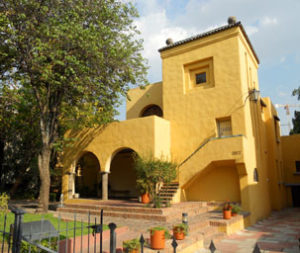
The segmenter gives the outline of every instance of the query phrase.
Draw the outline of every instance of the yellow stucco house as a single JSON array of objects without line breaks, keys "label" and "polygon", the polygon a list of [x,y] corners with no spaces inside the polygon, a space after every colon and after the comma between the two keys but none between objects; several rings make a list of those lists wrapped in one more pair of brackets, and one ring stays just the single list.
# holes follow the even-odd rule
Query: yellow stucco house
[{"label": "yellow stucco house", "polygon": [[[137,197],[132,152],[145,156],[150,153],[156,158],[167,157],[178,164],[178,189],[171,197],[173,202],[188,201],[224,201],[228,200],[241,203],[243,209],[251,212],[251,223],[268,216],[271,210],[282,208],[293,204],[293,193],[300,184],[300,177],[296,178],[293,160],[300,160],[299,148],[294,150],[293,154],[289,153],[291,143],[300,143],[300,136],[280,138],[280,123],[276,111],[269,98],[262,98],[259,93],[259,85],[257,72],[259,60],[241,23],[230,17],[227,25],[184,40],[173,43],[171,39],[167,39],[167,45],[159,50],[162,61],[162,82],[152,84],[143,89],[136,88],[129,91],[131,100],[127,102],[127,120],[120,122],[114,122],[104,127],[83,130],[79,132],[71,131],[67,135],[76,139],[74,146],[65,150],[63,158],[63,193],[66,199],[79,197],[104,199],[116,197]],[[285,168],[289,166],[292,177],[287,179]]]}]

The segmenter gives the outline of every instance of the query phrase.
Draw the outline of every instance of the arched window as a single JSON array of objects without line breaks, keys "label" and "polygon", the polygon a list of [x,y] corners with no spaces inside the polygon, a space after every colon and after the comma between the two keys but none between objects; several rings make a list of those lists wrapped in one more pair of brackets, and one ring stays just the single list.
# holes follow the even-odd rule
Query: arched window
[{"label": "arched window", "polygon": [[163,113],[160,107],[156,105],[152,105],[147,107],[142,111],[141,116],[142,117],[144,117],[154,115],[161,117],[163,116]]},{"label": "arched window", "polygon": [[254,183],[255,182],[259,182],[259,177],[258,173],[257,168],[255,168],[253,174]]}]

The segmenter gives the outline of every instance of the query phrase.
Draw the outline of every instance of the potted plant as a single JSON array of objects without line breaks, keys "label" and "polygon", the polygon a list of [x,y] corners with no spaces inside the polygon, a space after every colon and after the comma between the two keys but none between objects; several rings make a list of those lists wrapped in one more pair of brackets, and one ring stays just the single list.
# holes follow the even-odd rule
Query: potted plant
[{"label": "potted plant", "polygon": [[168,229],[163,227],[154,227],[148,230],[150,230],[150,244],[152,249],[164,249],[165,247],[165,241],[166,237],[168,240],[170,237],[170,235]]},{"label": "potted plant", "polygon": [[138,253],[140,248],[140,243],[138,239],[130,239],[132,240],[123,241],[123,251],[127,253]]},{"label": "potted plant", "polygon": [[137,188],[140,194],[141,198],[141,202],[145,204],[148,204],[150,201],[150,193],[149,195],[150,189],[150,182],[146,182],[148,181],[144,178],[138,178],[136,182]]},{"label": "potted plant", "polygon": [[160,184],[169,183],[173,181],[176,177],[176,169],[177,165],[169,161],[155,158],[151,155],[146,157],[135,156],[134,160],[135,160],[134,166],[135,168],[137,179],[137,185],[139,189],[145,190],[149,193],[153,200],[154,207],[160,207],[160,197],[158,193],[159,189],[158,185]]},{"label": "potted plant", "polygon": [[223,218],[226,219],[230,219],[231,217],[231,213],[232,207],[230,203],[231,202],[226,202],[223,208]]},{"label": "potted plant", "polygon": [[183,240],[187,234],[188,227],[187,224],[181,223],[176,225],[173,228],[173,236],[174,236],[176,240]]},{"label": "potted plant", "polygon": [[232,216],[235,216],[240,213],[241,209],[241,207],[239,205],[235,204],[234,205],[233,203],[231,212]]}]

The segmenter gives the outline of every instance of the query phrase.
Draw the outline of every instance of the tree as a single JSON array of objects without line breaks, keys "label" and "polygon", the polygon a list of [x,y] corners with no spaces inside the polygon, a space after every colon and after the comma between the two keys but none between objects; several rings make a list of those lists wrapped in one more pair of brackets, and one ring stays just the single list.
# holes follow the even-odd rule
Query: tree
[{"label": "tree", "polygon": [[295,111],[294,114],[294,118],[292,120],[293,124],[293,128],[290,132],[290,135],[295,134],[300,134],[300,111]]},{"label": "tree", "polygon": [[0,73],[1,85],[8,86],[12,83],[25,89],[36,101],[35,105],[39,118],[39,131],[41,146],[38,156],[38,164],[41,183],[39,198],[40,209],[44,211],[48,209],[50,179],[49,166],[51,151],[59,136],[59,128],[65,129],[76,126],[93,126],[111,121],[115,113],[114,105],[119,101],[120,95],[126,95],[130,84],[144,84],[146,72],[145,62],[140,53],[142,46],[141,41],[135,36],[139,33],[133,25],[133,18],[139,16],[132,4],[113,0],[7,0],[0,2]]},{"label": "tree", "polygon": [[[294,118],[292,120],[293,124],[293,128],[290,132],[290,135],[295,134],[299,134],[300,132],[300,111],[295,111],[294,114]],[[298,100],[300,100],[300,86],[299,88],[294,90],[292,94],[293,96],[297,96]]]},{"label": "tree", "polygon": [[10,195],[13,196],[17,191],[19,186],[22,185],[22,196],[25,196],[23,194],[35,195],[36,188],[38,185],[38,179],[36,175],[37,170],[36,161],[37,154],[40,147],[38,120],[38,115],[34,105],[35,101],[32,98],[24,89],[16,87],[12,85],[8,88],[7,86],[0,85],[0,191],[10,191]]}]

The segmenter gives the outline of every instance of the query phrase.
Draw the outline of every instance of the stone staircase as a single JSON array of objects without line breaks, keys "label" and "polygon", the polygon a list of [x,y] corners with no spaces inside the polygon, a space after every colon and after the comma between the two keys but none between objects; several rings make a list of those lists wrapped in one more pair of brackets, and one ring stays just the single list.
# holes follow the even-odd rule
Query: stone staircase
[{"label": "stone staircase", "polygon": [[[72,200],[63,207],[57,209],[59,216],[65,220],[72,220],[75,212],[77,220],[88,221],[88,213],[90,213],[90,222],[99,221],[100,214],[100,210],[103,209],[104,217],[104,223],[107,224],[114,222],[119,227],[125,227],[124,233],[120,232],[117,236],[117,247],[122,248],[122,241],[140,237],[142,233],[147,243],[149,241],[150,235],[148,229],[157,226],[167,227],[172,235],[172,227],[181,222],[183,212],[188,213],[189,234],[183,241],[177,241],[178,245],[177,252],[192,252],[203,247],[207,248],[212,240],[217,241],[225,236],[224,230],[219,228],[229,226],[233,223],[239,222],[243,219],[242,215],[228,221],[223,219],[221,211],[216,210],[220,207],[220,203],[201,202],[187,202],[177,203],[167,208],[151,208],[139,203],[129,203],[125,201],[104,201],[90,200],[88,201]],[[163,252],[173,252],[172,244],[172,240],[166,240],[166,248]],[[146,247],[144,252],[158,252]],[[105,248],[109,248],[109,241],[105,241]]]},{"label": "stone staircase", "polygon": [[171,182],[173,183],[165,184],[161,187],[159,192],[158,195],[160,196],[162,204],[167,206],[171,203],[174,196],[178,190],[179,188],[179,183],[177,182]]}]

